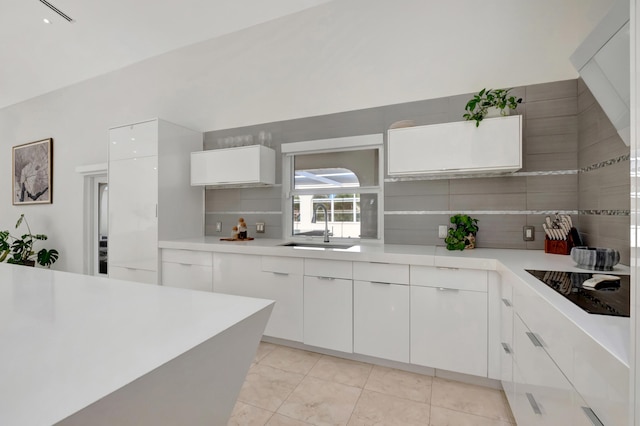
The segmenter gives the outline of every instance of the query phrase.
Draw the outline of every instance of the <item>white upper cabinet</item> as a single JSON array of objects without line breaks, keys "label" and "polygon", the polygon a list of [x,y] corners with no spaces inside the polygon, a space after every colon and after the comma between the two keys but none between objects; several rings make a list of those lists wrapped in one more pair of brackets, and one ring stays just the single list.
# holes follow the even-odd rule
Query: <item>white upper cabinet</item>
[{"label": "white upper cabinet", "polygon": [[158,124],[156,120],[129,125],[111,129],[109,136],[110,140],[109,151],[109,160],[112,161],[126,159],[138,158],[158,155]]},{"label": "white upper cabinet", "polygon": [[191,153],[191,186],[220,185],[269,185],[275,183],[275,150],[261,145],[253,145],[224,149],[219,149],[196,152]]},{"label": "white upper cabinet", "polygon": [[388,130],[388,174],[392,176],[441,174],[449,174],[516,171],[522,168],[522,119],[520,115],[484,119],[477,128],[475,121],[466,121],[393,129]]}]

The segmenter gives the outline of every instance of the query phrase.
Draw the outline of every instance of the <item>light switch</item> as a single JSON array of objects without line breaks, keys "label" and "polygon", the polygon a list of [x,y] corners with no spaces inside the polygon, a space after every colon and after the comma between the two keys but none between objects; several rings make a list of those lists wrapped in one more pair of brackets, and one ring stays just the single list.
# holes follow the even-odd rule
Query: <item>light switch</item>
[{"label": "light switch", "polygon": [[221,232],[222,230],[222,222],[216,222],[216,232]]},{"label": "light switch", "polygon": [[448,227],[447,225],[439,225],[438,230],[438,238],[443,239],[447,237]]},{"label": "light switch", "polygon": [[535,231],[535,227],[533,226],[524,226],[523,229],[523,240],[526,241],[534,241]]},{"label": "light switch", "polygon": [[265,233],[265,223],[261,222],[257,222],[259,223],[256,223],[256,233]]}]

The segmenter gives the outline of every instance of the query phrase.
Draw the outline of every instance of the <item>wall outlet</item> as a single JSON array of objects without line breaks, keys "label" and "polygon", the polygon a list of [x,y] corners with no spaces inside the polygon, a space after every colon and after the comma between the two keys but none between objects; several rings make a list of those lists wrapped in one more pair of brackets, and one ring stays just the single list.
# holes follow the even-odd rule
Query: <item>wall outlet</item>
[{"label": "wall outlet", "polygon": [[526,241],[534,241],[535,235],[535,227],[533,226],[524,226],[523,229],[523,240]]},{"label": "wall outlet", "polygon": [[447,237],[448,227],[447,225],[439,225],[438,230],[438,238],[443,239]]},{"label": "wall outlet", "polygon": [[222,222],[216,222],[216,232],[222,232]]},{"label": "wall outlet", "polygon": [[257,222],[259,223],[256,223],[256,233],[265,233],[265,223],[261,222]]}]

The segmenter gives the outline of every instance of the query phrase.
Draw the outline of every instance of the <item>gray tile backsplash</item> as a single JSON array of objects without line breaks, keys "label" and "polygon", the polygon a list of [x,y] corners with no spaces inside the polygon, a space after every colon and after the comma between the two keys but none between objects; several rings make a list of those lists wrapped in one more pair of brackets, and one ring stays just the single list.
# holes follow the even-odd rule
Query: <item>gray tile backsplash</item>
[{"label": "gray tile backsplash", "polygon": [[620,251],[621,263],[629,265],[630,259],[630,215],[619,216],[609,214],[612,209],[618,213],[628,212],[630,208],[630,164],[628,159],[608,165],[607,160],[614,160],[629,154],[629,148],[622,142],[614,128],[591,93],[581,80],[579,81],[578,112],[578,166],[580,170],[578,184],[578,202],[581,213],[579,217],[579,229],[586,245],[613,248]]},{"label": "gray tile backsplash", "polygon": [[569,153],[575,155],[578,145],[578,137],[577,133],[573,133],[569,134],[552,135],[532,136],[526,137],[525,152],[526,155],[544,154]]},{"label": "gray tile backsplash", "polygon": [[[469,212],[479,220],[478,247],[543,249],[544,233],[541,226],[546,215],[537,211],[624,210],[629,208],[628,161],[582,173],[577,170],[629,153],[586,86],[579,80],[568,80],[513,88],[512,94],[524,98],[516,111],[523,116],[523,173],[500,177],[386,181],[384,185],[384,241],[390,244],[411,244],[444,245],[443,241],[437,237],[437,225],[448,224],[450,214]],[[272,132],[272,146],[280,159],[280,144],[290,142],[377,133],[383,133],[386,141],[386,130],[395,121],[412,120],[418,125],[460,121],[470,94],[414,102],[209,132],[205,134],[204,149],[217,149],[219,138],[248,134],[256,135],[262,130]],[[206,235],[226,236],[241,214],[249,225],[249,234],[256,237],[282,238],[282,186],[267,188],[221,189],[206,189]],[[629,263],[628,216],[583,215],[579,218],[574,215],[575,220],[590,244],[605,245],[619,249],[623,255],[623,262]],[[535,241],[525,242],[522,238],[523,225],[535,225]],[[266,234],[254,234],[257,221],[266,223]],[[281,162],[277,161],[276,183],[281,183]],[[216,221],[223,222],[223,233],[214,232]],[[556,172],[563,171],[569,174],[536,175],[536,172]]]},{"label": "gray tile backsplash", "polygon": [[532,102],[544,100],[567,98],[576,98],[578,91],[578,84],[577,80],[564,80],[561,81],[537,84],[526,86],[526,102]]}]

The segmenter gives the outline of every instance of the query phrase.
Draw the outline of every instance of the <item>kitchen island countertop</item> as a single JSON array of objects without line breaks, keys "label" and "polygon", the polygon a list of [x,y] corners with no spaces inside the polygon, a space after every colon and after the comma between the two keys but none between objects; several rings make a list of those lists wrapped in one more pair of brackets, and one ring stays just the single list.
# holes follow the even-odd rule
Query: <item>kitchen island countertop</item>
[{"label": "kitchen island countertop", "polygon": [[[253,356],[249,353],[235,357],[214,348],[229,339],[225,337],[241,332],[245,337],[226,344],[254,354],[272,306],[272,301],[210,293],[205,293],[0,263],[0,415],[0,425],[91,424],[177,424],[179,418],[193,425],[213,418],[234,408],[235,395],[217,402],[209,383],[202,384],[198,390],[184,369],[191,370],[194,376],[222,378],[217,384],[224,392],[237,395]],[[219,413],[207,412],[188,391],[209,391],[208,406],[217,409]],[[128,387],[125,397],[111,397],[119,391]],[[213,360],[226,370],[219,375]],[[176,397],[174,388],[184,396],[185,402]],[[88,413],[73,421],[73,415],[81,412]],[[97,410],[85,409],[97,404]],[[170,423],[156,423],[163,418]]]}]

